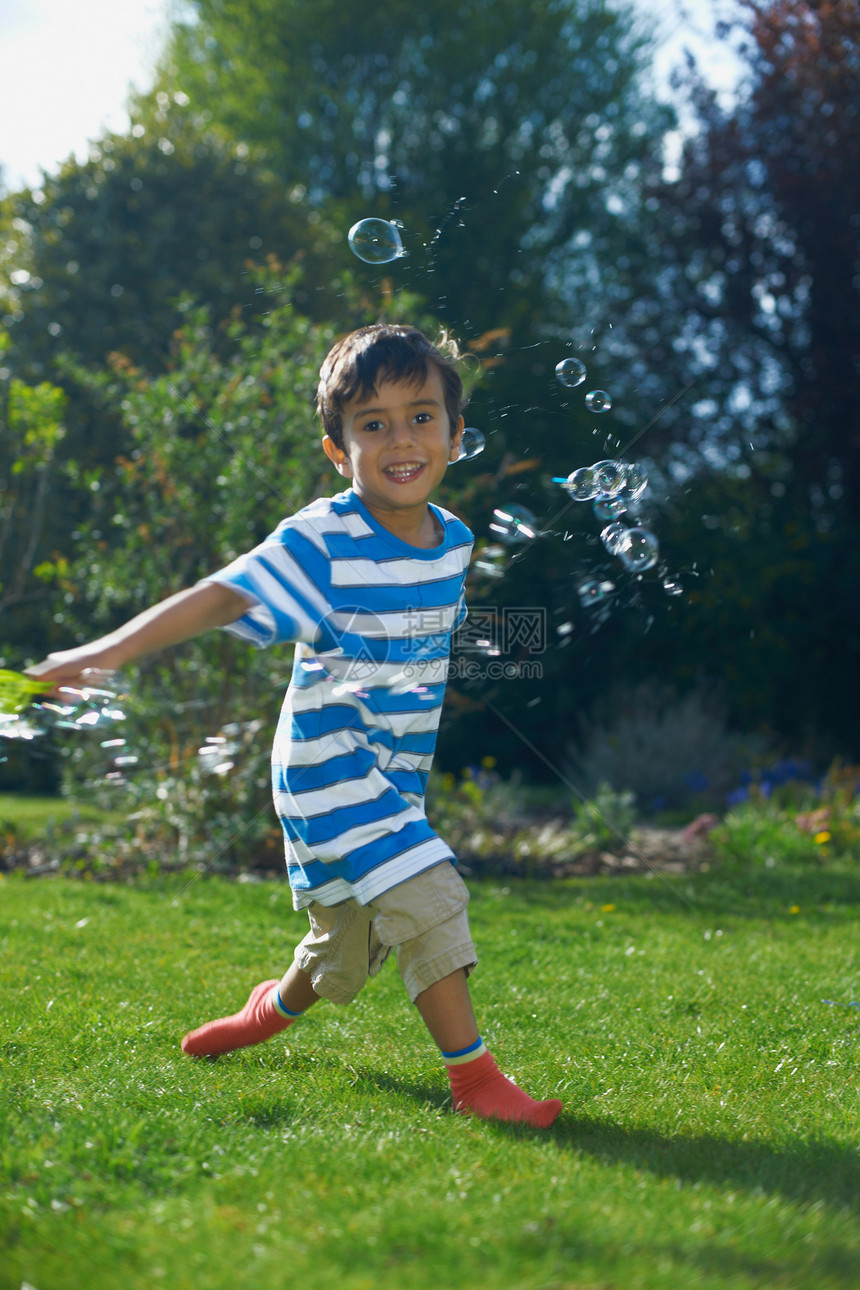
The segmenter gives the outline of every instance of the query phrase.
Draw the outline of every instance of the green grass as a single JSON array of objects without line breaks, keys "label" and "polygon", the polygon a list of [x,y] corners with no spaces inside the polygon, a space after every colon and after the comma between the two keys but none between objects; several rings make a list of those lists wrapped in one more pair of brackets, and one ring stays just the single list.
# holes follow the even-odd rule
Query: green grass
[{"label": "green grass", "polygon": [[561,1095],[566,1108],[553,1130],[544,1133],[468,1120],[450,1113],[444,1073],[391,963],[348,1010],[324,1004],[271,1044],[210,1062],[185,1059],[177,1043],[186,1028],[243,1003],[250,985],[285,968],[303,928],[284,884],[165,880],[126,886],[10,877],[0,884],[0,1290],[141,1290],[164,1285],[180,1290],[273,1290],[306,1284],[320,1290],[710,1290],[715,1287],[826,1290],[860,1284],[858,1009],[823,1005],[858,998],[856,916],[860,876],[849,871],[778,871],[748,875],[708,873],[666,884],[656,878],[473,884],[472,921],[482,960],[472,984],[483,1033],[504,1068],[537,1096]]},{"label": "green grass", "polygon": [[99,823],[112,819],[121,819],[124,815],[106,811],[94,806],[78,805],[73,801],[56,797],[7,793],[0,793],[0,834],[10,826],[18,840],[23,843],[36,841],[50,834],[51,830],[70,824],[80,823]]}]

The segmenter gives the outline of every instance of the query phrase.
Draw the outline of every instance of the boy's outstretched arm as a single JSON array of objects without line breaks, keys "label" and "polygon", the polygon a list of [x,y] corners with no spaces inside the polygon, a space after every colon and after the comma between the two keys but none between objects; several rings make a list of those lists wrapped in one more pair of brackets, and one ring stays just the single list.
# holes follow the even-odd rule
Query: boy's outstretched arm
[{"label": "boy's outstretched arm", "polygon": [[113,632],[88,644],[48,655],[46,659],[26,670],[29,676],[57,683],[77,681],[85,669],[114,671],[144,655],[190,639],[210,629],[230,623],[241,617],[249,608],[249,601],[231,588],[216,582],[205,582],[175,594],[138,615]]}]

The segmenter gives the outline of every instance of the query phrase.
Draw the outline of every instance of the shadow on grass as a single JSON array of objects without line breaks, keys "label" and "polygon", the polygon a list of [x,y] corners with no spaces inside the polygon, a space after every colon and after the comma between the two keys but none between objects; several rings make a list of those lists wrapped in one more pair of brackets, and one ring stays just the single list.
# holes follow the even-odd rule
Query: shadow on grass
[{"label": "shadow on grass", "polygon": [[[803,1203],[824,1202],[831,1206],[856,1211],[860,1206],[860,1159],[853,1147],[826,1140],[802,1140],[780,1146],[760,1141],[738,1141],[711,1135],[669,1135],[656,1130],[595,1121],[583,1116],[563,1113],[551,1131],[557,1144],[606,1164],[625,1164],[659,1177],[670,1178],[687,1183],[704,1183],[731,1190],[735,1188]],[[498,1129],[509,1134],[535,1136],[538,1131],[503,1125]]]},{"label": "shadow on grass", "polygon": [[[860,1208],[860,1158],[855,1148],[826,1140],[800,1140],[780,1146],[760,1141],[737,1141],[709,1134],[690,1136],[599,1121],[564,1111],[551,1130],[538,1130],[524,1125],[493,1123],[487,1128],[518,1140],[553,1141],[562,1148],[578,1152],[606,1165],[628,1165],[659,1178],[674,1179],[686,1184],[703,1183],[725,1189],[779,1196],[798,1203],[821,1202],[855,1212]],[[290,1058],[290,1072],[323,1072],[349,1084],[360,1096],[382,1092],[397,1098],[409,1098],[434,1111],[451,1110],[450,1093],[428,1080],[407,1078],[381,1070],[355,1066],[334,1057]],[[295,1122],[296,1109],[266,1096],[255,1109],[248,1108],[248,1118],[265,1128]]]}]

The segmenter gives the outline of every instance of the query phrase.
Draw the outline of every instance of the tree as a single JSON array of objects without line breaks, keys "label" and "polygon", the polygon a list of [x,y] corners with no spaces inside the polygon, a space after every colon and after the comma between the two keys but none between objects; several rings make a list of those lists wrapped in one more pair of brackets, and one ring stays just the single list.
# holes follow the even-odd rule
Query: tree
[{"label": "tree", "polygon": [[299,206],[285,198],[282,185],[246,162],[245,151],[202,136],[187,110],[174,101],[169,136],[155,118],[149,130],[138,123],[130,136],[108,135],[92,147],[88,162],[67,161],[56,175],[45,174],[41,188],[8,195],[0,203],[0,224],[4,237],[0,260],[6,278],[4,323],[12,341],[7,361],[21,375],[41,376],[56,371],[58,355],[64,352],[87,364],[101,363],[112,352],[120,352],[152,369],[163,367],[169,354],[179,296],[190,295],[210,309],[215,324],[251,302],[248,267],[274,252],[283,264],[296,257],[306,262],[306,277],[328,234],[316,232]]},{"label": "tree", "polygon": [[560,261],[575,247],[580,267],[593,263],[605,239],[612,241],[623,203],[634,202],[639,176],[658,161],[660,140],[672,117],[644,92],[640,78],[648,45],[628,11],[612,10],[600,0],[543,0],[525,7],[510,0],[435,0],[419,9],[399,1],[380,12],[324,0],[312,7],[284,0],[194,0],[192,20],[177,24],[160,66],[159,93],[165,98],[178,87],[216,132],[250,146],[252,159],[272,169],[286,186],[345,230],[360,214],[395,216],[403,221],[416,275],[409,283],[456,326],[476,335],[494,327],[568,322],[566,310],[548,317]]},{"label": "tree", "polygon": [[[665,368],[680,385],[688,374],[696,380],[693,414],[666,415],[649,433],[649,445],[691,490],[685,518],[676,506],[675,530],[704,563],[719,570],[690,620],[691,640],[708,641],[716,673],[729,677],[736,719],[762,723],[786,740],[808,739],[811,729],[849,755],[857,751],[856,729],[843,698],[859,661],[860,619],[855,598],[845,593],[858,577],[860,477],[860,146],[856,122],[860,108],[860,12],[850,0],[740,0],[742,16],[726,35],[742,30],[748,77],[744,92],[730,112],[722,110],[691,69],[688,80],[702,127],[686,144],[677,180],[656,185],[648,200],[661,212],[665,232],[659,288],[679,319],[675,356]],[[690,668],[689,647],[676,636],[668,654],[675,667]],[[695,523],[703,513],[713,526],[706,534]],[[654,351],[643,342],[642,355],[655,368]]]}]

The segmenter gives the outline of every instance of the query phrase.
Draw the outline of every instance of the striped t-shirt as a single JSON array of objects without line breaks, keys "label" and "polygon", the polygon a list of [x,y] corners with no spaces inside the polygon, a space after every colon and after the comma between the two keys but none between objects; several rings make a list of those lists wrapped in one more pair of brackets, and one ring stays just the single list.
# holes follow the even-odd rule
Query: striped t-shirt
[{"label": "striped t-shirt", "polygon": [[328,906],[353,896],[363,904],[431,866],[455,857],[426,821],[424,797],[436,741],[447,675],[451,634],[466,616],[463,587],[473,542],[471,530],[447,510],[431,507],[444,533],[439,546],[426,550],[404,543],[376,521],[353,490],[316,501],[284,521],[262,544],[204,580],[225,583],[249,598],[249,611],[225,629],[259,646],[296,641],[293,670],[276,733],[272,761],[274,803],[284,830],[288,873],[297,910],[315,901]]}]

